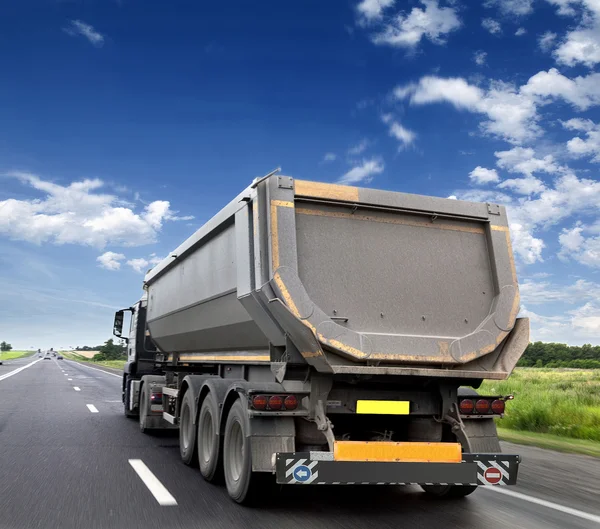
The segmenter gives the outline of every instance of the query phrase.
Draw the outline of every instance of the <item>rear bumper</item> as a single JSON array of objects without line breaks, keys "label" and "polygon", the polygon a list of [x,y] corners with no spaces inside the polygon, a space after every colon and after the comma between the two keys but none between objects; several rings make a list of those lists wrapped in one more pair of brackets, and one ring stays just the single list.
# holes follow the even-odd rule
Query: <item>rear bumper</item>
[{"label": "rear bumper", "polygon": [[276,457],[276,478],[278,484],[302,484],[306,485],[347,484],[409,485],[413,484],[426,485],[516,485],[520,459],[519,455],[493,454],[464,454],[462,463],[390,462],[334,461],[333,454],[326,452],[311,452],[309,453],[278,453]]}]

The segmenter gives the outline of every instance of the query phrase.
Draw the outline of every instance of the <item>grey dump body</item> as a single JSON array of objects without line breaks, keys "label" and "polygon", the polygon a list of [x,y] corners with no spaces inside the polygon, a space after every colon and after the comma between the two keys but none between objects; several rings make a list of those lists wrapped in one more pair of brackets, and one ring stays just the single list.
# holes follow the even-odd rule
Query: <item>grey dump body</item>
[{"label": "grey dump body", "polygon": [[519,293],[506,213],[502,206],[303,181],[273,174],[245,190],[148,274],[144,282],[148,294],[147,325],[154,344],[173,360],[192,364],[196,362],[307,364],[320,373],[368,375],[406,375],[471,379],[507,379],[529,341],[528,319],[518,319]]}]

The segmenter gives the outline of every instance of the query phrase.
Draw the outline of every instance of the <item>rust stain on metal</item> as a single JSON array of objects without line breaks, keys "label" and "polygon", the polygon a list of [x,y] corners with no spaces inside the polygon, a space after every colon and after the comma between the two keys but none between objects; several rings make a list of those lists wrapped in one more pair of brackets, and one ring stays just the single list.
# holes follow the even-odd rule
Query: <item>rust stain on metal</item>
[{"label": "rust stain on metal", "polygon": [[329,345],[347,353],[358,358],[365,358],[370,355],[360,350],[349,346],[337,340],[332,339],[330,340],[326,339],[322,334],[318,334],[319,339],[323,342],[329,344]]},{"label": "rust stain on metal", "polygon": [[323,183],[299,180],[295,180],[295,194],[299,196],[311,197],[354,202],[358,202],[359,198],[359,190],[357,187]]},{"label": "rust stain on metal", "polygon": [[290,201],[286,201],[278,200],[273,199],[272,201],[271,199],[271,204],[280,207],[285,207],[292,208],[294,207],[294,203]]},{"label": "rust stain on metal", "polygon": [[323,356],[322,352],[318,351],[315,351],[311,352],[301,352],[301,355],[305,358],[315,358]]},{"label": "rust stain on metal", "polygon": [[180,355],[178,360],[185,361],[192,361],[196,360],[226,362],[266,362],[270,361],[270,355],[215,355],[199,353],[192,354]]},{"label": "rust stain on metal", "polygon": [[463,232],[483,235],[485,232],[483,228],[452,225],[450,224],[418,222],[401,219],[374,217],[369,215],[354,214],[341,212],[334,212],[310,209],[306,208],[296,208],[296,212],[299,214],[339,218],[354,220],[375,222],[387,224],[392,224],[423,228]]}]

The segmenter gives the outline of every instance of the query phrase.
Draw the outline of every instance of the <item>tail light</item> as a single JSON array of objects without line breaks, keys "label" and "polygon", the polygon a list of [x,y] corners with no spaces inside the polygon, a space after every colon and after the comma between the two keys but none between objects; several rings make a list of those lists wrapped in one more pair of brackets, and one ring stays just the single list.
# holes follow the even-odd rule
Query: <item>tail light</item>
[{"label": "tail light", "polygon": [[271,396],[269,399],[269,409],[274,411],[278,411],[282,409],[284,400],[282,396],[274,395],[276,396]]},{"label": "tail light", "polygon": [[252,398],[252,407],[257,410],[262,411],[262,410],[266,410],[268,402],[268,398],[266,396],[262,395],[257,395]]},{"label": "tail light", "polygon": [[485,414],[489,413],[490,409],[490,404],[489,400],[485,399],[478,399],[475,406],[476,411],[480,414]]},{"label": "tail light", "polygon": [[472,399],[467,398],[459,400],[459,410],[461,415],[467,416],[472,415],[472,416],[491,415],[503,415],[505,411],[505,401],[515,398],[511,395],[504,397],[497,397],[489,396]]},{"label": "tail light", "polygon": [[255,395],[250,398],[251,407],[255,410],[260,411],[293,411],[297,409],[299,404],[298,398],[294,395]]},{"label": "tail light", "polygon": [[504,401],[497,399],[492,402],[491,407],[492,411],[494,414],[498,414],[500,415],[504,413],[505,409],[505,405]]},{"label": "tail light", "polygon": [[462,400],[461,400],[459,405],[460,413],[464,415],[467,415],[472,414],[475,408],[475,404],[473,400],[469,399],[464,399]]},{"label": "tail light", "polygon": [[293,395],[290,395],[285,398],[284,402],[284,406],[286,410],[294,410],[297,408],[298,402],[297,397]]}]

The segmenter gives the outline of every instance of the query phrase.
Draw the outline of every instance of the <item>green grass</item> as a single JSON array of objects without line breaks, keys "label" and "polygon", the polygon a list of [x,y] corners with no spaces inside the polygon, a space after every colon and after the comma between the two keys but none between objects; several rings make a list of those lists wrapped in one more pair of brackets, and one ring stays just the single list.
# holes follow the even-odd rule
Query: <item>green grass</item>
[{"label": "green grass", "polygon": [[68,352],[62,353],[65,358],[76,361],[101,366],[122,370],[127,360],[117,360],[95,361],[93,359],[89,359],[77,353],[73,352]]},{"label": "green grass", "polygon": [[11,360],[23,357],[25,357],[33,355],[35,353],[32,351],[10,351],[8,352],[0,352],[0,361]]},{"label": "green grass", "polygon": [[498,428],[498,433],[501,440],[513,443],[532,446],[556,451],[586,455],[600,458],[600,443],[593,441],[567,438],[554,435],[519,431]]},{"label": "green grass", "polygon": [[600,445],[600,370],[563,369],[518,368],[507,381],[486,381],[478,391],[482,394],[513,394],[515,399],[507,403],[507,410],[503,419],[497,419],[498,428],[520,432],[530,432],[550,435],[562,438],[592,441]]}]

